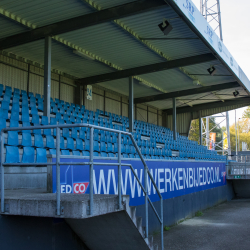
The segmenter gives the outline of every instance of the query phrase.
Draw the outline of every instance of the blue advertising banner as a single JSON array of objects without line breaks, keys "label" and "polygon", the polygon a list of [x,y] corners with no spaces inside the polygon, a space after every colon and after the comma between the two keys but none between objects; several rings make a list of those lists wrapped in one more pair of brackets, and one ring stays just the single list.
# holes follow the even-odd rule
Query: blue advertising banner
[{"label": "blue advertising banner", "polygon": [[[166,161],[147,161],[148,167],[164,199],[180,196],[208,189],[226,185],[226,176],[225,163],[217,162],[200,162]],[[60,179],[61,183],[61,193],[89,193],[89,165],[61,165],[61,174]],[[94,165],[94,194],[117,194],[118,168],[117,166],[102,166]],[[130,205],[133,206],[144,204],[144,195],[130,168],[124,166],[122,169],[122,195],[130,195]],[[132,164],[139,178],[143,185],[144,175],[144,168],[142,162],[137,160],[127,160],[121,162]],[[160,200],[152,184],[151,180],[148,177],[148,193],[152,202]],[[61,162],[80,162],[78,161],[88,162],[88,159],[82,159],[62,158]],[[56,166],[53,166],[52,172],[53,178],[53,192],[56,192]],[[112,160],[103,160],[94,160],[94,162],[106,162],[115,163],[118,161]],[[52,162],[55,162],[54,157]]]}]

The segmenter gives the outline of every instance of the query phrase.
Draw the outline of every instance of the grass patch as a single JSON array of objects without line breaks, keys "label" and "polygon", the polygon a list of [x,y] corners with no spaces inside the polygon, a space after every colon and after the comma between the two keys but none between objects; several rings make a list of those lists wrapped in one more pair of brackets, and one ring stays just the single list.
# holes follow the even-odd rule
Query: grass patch
[{"label": "grass patch", "polygon": [[204,214],[200,211],[197,211],[195,214],[196,217],[199,217],[203,215]]},{"label": "grass patch", "polygon": [[166,226],[164,227],[164,231],[168,231],[172,228]]}]

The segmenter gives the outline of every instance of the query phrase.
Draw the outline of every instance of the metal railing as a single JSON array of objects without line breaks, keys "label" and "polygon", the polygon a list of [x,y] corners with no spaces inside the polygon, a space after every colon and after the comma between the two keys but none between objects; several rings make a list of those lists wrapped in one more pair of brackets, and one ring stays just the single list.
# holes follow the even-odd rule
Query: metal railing
[{"label": "metal railing", "polygon": [[242,155],[240,156],[233,156],[231,161],[228,161],[227,166],[227,179],[250,179],[250,156],[248,155]]},{"label": "metal railing", "polygon": [[[124,166],[130,167],[130,168],[143,191],[145,196],[145,215],[146,223],[145,238],[149,239],[148,238],[148,203],[151,205],[153,210],[161,225],[161,249],[164,250],[163,235],[163,198],[152,176],[142,155],[140,150],[137,145],[134,139],[132,134],[127,132],[101,127],[89,124],[74,124],[34,126],[27,127],[5,128],[1,130],[1,157],[0,161],[1,165],[1,212],[4,213],[5,212],[4,205],[4,166],[33,166],[56,165],[56,203],[57,207],[56,211],[56,215],[59,216],[61,215],[60,195],[60,165],[89,165],[89,173],[90,189],[89,193],[90,201],[90,209],[89,211],[90,215],[93,215],[93,170],[94,165],[118,166],[118,208],[122,209],[121,179],[122,171],[121,167]],[[8,163],[4,162],[4,143],[5,137],[4,133],[10,131],[34,130],[35,129],[56,129],[56,164],[47,162],[43,163]],[[60,129],[67,128],[73,128],[76,127],[90,127],[90,153],[89,162],[60,162]],[[94,162],[93,157],[93,147],[94,129],[107,131],[119,134],[118,135],[118,163],[106,163]],[[144,166],[144,186],[143,186],[134,169],[132,165],[126,163],[122,163],[121,158],[121,133],[130,137],[135,148]],[[160,199],[161,213],[160,217],[148,195],[148,187],[147,183],[148,179],[148,175],[152,183],[155,188]]]}]

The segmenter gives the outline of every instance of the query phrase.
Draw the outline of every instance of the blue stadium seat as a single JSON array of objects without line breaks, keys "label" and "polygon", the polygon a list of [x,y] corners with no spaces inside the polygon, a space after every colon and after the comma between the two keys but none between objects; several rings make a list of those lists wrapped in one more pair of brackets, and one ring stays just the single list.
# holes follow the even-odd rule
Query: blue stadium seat
[{"label": "blue stadium seat", "polygon": [[34,149],[33,147],[25,147],[24,146],[23,151],[22,163],[34,163],[34,158],[35,154]]},{"label": "blue stadium seat", "polygon": [[[33,132],[31,133],[36,134],[40,134],[41,136],[41,129],[33,129]],[[40,126],[40,124],[34,124],[34,126]]]},{"label": "blue stadium seat", "polygon": [[42,148],[37,148],[36,151],[36,162],[39,163],[46,163],[47,161],[46,153],[46,149]]},{"label": "blue stadium seat", "polygon": [[22,139],[21,146],[26,147],[31,147],[32,146],[32,142],[31,135],[30,133],[23,133],[22,135]]},{"label": "blue stadium seat", "polygon": [[64,138],[61,136],[60,137],[60,149],[66,149],[65,146]]},{"label": "blue stadium seat", "polygon": [[48,125],[48,117],[46,116],[42,116],[41,123],[41,125]]},{"label": "blue stadium seat", "polygon": [[1,106],[1,108],[5,110],[9,110],[9,102],[5,101],[2,101]]},{"label": "blue stadium seat", "polygon": [[0,117],[6,119],[4,120],[8,119],[8,110],[3,110],[5,109],[0,108]]},{"label": "blue stadium seat", "polygon": [[80,139],[76,139],[76,150],[83,151],[83,141]]},{"label": "blue stadium seat", "polygon": [[107,153],[105,152],[101,152],[101,157],[107,157]]},{"label": "blue stadium seat", "polygon": [[6,120],[4,118],[0,117],[0,131],[4,128],[6,128]]},{"label": "blue stadium seat", "polygon": [[31,110],[30,114],[31,112],[31,115],[38,114],[38,110],[34,107],[32,107]]},{"label": "blue stadium seat", "polygon": [[111,152],[113,152],[113,148],[112,143],[108,143],[107,146],[107,152],[113,153]]},{"label": "blue stadium seat", "polygon": [[105,142],[101,142],[100,145],[100,151],[102,152],[106,152],[106,143]]},{"label": "blue stadium seat", "polygon": [[83,151],[82,154],[84,156],[90,156],[90,153],[87,151]]},{"label": "blue stadium seat", "polygon": [[74,142],[73,138],[69,137],[68,139],[67,137],[67,147],[65,147],[69,150],[72,150],[73,152],[74,148]]},{"label": "blue stadium seat", "polygon": [[56,149],[49,149],[50,154],[52,155],[56,155]]},{"label": "blue stadium seat", "polygon": [[43,142],[43,138],[42,135],[38,134],[35,134],[34,137],[34,146],[39,148],[43,148],[44,146]]},{"label": "blue stadium seat", "polygon": [[[23,122],[22,126],[25,127],[29,127],[32,125],[28,122]],[[22,130],[22,133],[31,133],[31,130]]]},{"label": "blue stadium seat", "polygon": [[70,155],[70,154],[69,150],[61,150],[61,154],[64,155]]},{"label": "blue stadium seat", "polygon": [[17,163],[21,162],[19,160],[19,151],[18,147],[10,146],[6,146],[6,163]]},{"label": "blue stadium seat", "polygon": [[72,138],[77,139],[78,138],[78,134],[79,128],[74,127],[73,129],[72,127],[71,136]]},{"label": "blue stadium seat", "polygon": [[108,157],[115,157],[113,153],[108,153]]},{"label": "blue stadium seat", "polygon": [[97,152],[93,152],[93,156],[95,157],[99,157],[99,153]]},{"label": "blue stadium seat", "polygon": [[62,135],[64,138],[70,137],[69,136],[69,129],[67,128],[63,128]]},{"label": "blue stadium seat", "polygon": [[100,150],[98,141],[94,141],[93,144],[93,149],[95,152],[99,152]]},{"label": "blue stadium seat", "polygon": [[39,102],[38,105],[37,109],[39,110],[37,111],[43,111],[44,110],[44,106],[42,102]]},{"label": "blue stadium seat", "polygon": [[46,138],[46,148],[53,149],[55,148],[54,137],[50,135],[47,135]]},{"label": "blue stadium seat", "polygon": [[29,113],[23,112],[22,115],[21,121],[24,122],[29,122]]},{"label": "blue stadium seat", "polygon": [[72,151],[74,156],[80,156],[80,151]]},{"label": "blue stadium seat", "polygon": [[39,124],[39,116],[35,114],[33,116],[32,114],[32,119],[31,123],[35,124]]},{"label": "blue stadium seat", "polygon": [[85,151],[89,151],[90,149],[90,141],[89,140],[85,140],[85,144],[84,149]]},{"label": "blue stadium seat", "polygon": [[19,103],[13,103],[12,105],[12,109],[10,110],[15,111],[19,113]]},{"label": "blue stadium seat", "polygon": [[18,132],[16,131],[8,131],[8,134],[7,145],[14,146],[18,146],[19,144],[18,136]]}]

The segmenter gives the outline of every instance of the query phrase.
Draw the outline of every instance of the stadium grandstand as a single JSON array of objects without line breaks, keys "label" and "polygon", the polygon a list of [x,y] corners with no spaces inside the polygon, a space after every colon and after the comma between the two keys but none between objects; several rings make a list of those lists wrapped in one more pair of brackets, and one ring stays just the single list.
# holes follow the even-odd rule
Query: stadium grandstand
[{"label": "stadium grandstand", "polygon": [[[249,105],[250,82],[224,44],[190,0],[94,0],[84,0],[18,1],[14,0],[0,2],[0,119],[1,141],[1,191],[0,244],[6,249],[83,249],[158,249],[163,249],[163,227],[175,224],[181,219],[193,216],[196,211],[208,208],[233,197],[232,183],[226,180],[227,155],[220,155],[202,145],[201,118]],[[192,119],[200,119],[200,142],[190,141],[188,136]],[[154,231],[161,231],[161,242],[154,242],[152,236]],[[12,242],[10,235],[16,239]]]}]

